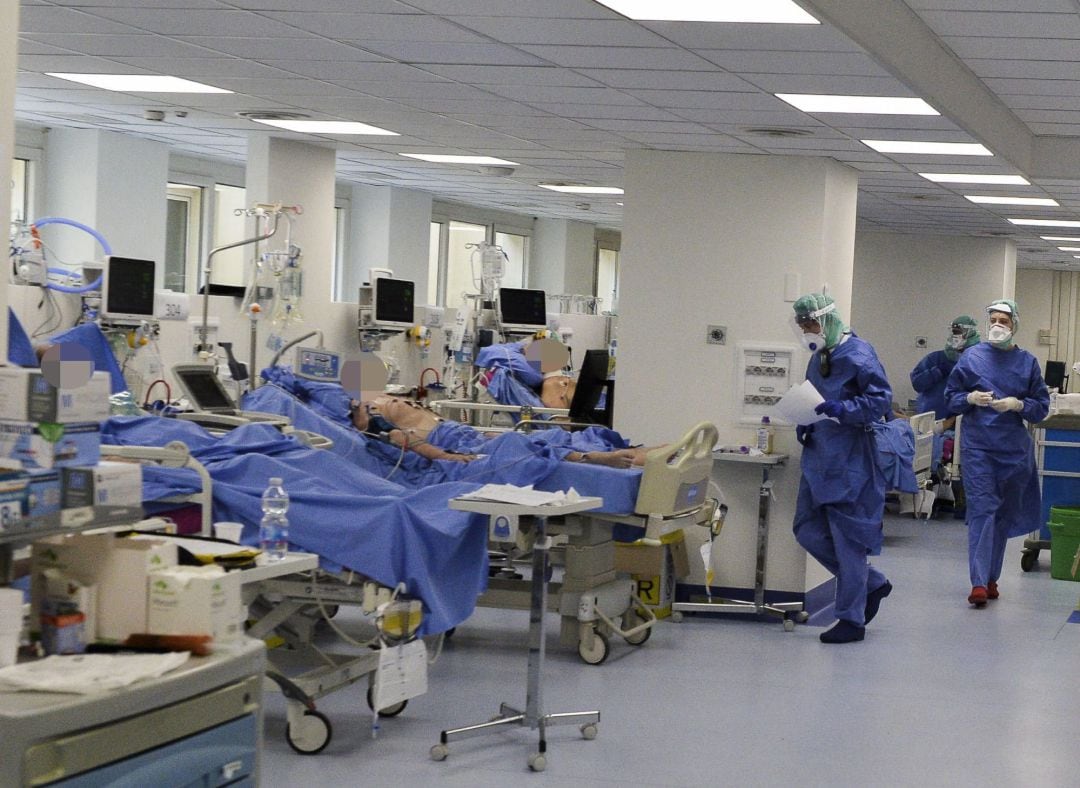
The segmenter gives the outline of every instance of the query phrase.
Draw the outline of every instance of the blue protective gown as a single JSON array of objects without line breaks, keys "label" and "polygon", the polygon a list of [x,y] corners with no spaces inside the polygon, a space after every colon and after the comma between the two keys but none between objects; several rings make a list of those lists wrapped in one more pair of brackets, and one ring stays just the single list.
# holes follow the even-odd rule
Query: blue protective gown
[{"label": "blue protective gown", "polygon": [[852,334],[832,351],[830,376],[821,376],[818,352],[811,357],[806,376],[826,400],[840,400],[845,408],[838,422],[832,420],[820,421],[805,429],[807,436],[801,460],[801,477],[794,521],[794,532],[798,543],[837,578],[835,617],[862,627],[867,592],[883,586],[887,578],[869,563],[866,556],[880,552],[886,480],[876,461],[877,450],[870,425],[891,410],[892,392],[881,363],[871,345]]},{"label": "blue protective gown", "polygon": [[916,400],[916,413],[934,412],[937,419],[942,419],[950,415],[945,399],[944,392],[947,379],[957,361],[949,358],[945,351],[937,350],[926,355],[916,366],[910,374],[911,383],[918,396]]},{"label": "blue protective gown", "polygon": [[[1041,499],[1032,440],[1023,421],[1034,423],[1044,420],[1049,410],[1049,395],[1037,359],[1030,353],[1019,348],[1000,350],[985,342],[965,350],[948,379],[945,394],[951,412],[963,415],[960,438],[961,470],[967,502],[967,523],[969,531],[969,566],[972,586],[984,586],[1000,577],[1007,539],[1034,531],[1040,527]],[[977,407],[967,403],[967,393],[975,391],[991,391],[996,399],[1012,396],[1023,401],[1023,411],[999,413],[990,407]]]}]

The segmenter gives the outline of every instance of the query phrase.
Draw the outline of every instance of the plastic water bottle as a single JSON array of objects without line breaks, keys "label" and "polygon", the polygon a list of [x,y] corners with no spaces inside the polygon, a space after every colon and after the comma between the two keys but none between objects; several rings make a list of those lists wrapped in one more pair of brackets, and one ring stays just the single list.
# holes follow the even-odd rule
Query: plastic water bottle
[{"label": "plastic water bottle", "polygon": [[773,430],[769,416],[762,416],[761,424],[757,430],[757,449],[764,454],[771,454],[773,443]]},{"label": "plastic water bottle", "polygon": [[269,479],[269,484],[262,496],[263,517],[260,526],[260,546],[269,561],[279,561],[287,555],[288,545],[288,520],[286,515],[289,504],[289,497],[283,486],[282,478],[274,477]]}]

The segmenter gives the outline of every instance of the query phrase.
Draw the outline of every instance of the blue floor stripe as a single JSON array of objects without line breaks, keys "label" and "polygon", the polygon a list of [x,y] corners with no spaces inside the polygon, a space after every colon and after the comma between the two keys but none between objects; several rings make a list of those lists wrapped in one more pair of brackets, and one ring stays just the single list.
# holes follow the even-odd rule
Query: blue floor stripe
[{"label": "blue floor stripe", "polygon": [[1070,616],[1067,621],[1067,623],[1080,623],[1080,610],[1075,610]]}]

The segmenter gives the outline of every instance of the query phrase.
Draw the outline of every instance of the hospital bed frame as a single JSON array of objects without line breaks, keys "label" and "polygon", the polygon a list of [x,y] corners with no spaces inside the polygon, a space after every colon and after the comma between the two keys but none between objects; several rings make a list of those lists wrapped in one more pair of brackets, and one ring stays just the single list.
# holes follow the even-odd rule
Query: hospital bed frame
[{"label": "hospital bed frame", "polygon": [[[588,664],[601,664],[609,655],[611,635],[618,635],[633,646],[646,643],[657,616],[638,599],[634,581],[615,572],[614,525],[625,525],[641,529],[643,542],[657,545],[661,536],[688,525],[711,525],[721,504],[706,495],[712,472],[712,450],[719,436],[714,425],[701,421],[675,443],[648,452],[633,512],[624,514],[584,513],[548,522],[548,533],[565,537],[565,569],[560,583],[550,583],[549,607],[561,615],[560,644],[569,647],[577,646],[579,656]],[[495,578],[489,582],[489,590],[478,599],[479,606],[528,609],[530,601],[530,580]]]},{"label": "hospital bed frame", "polygon": [[[334,573],[318,570],[242,584],[242,602],[256,618],[246,632],[251,638],[272,640],[276,638],[289,648],[269,648],[267,677],[285,694],[287,719],[286,740],[300,754],[316,754],[325,748],[333,735],[330,720],[316,708],[316,700],[365,678],[369,679],[368,704],[374,703],[374,682],[379,663],[378,649],[357,655],[328,652],[314,645],[315,627],[323,618],[330,619],[341,605],[359,605],[366,614],[373,614],[392,601],[393,591],[351,572]],[[212,536],[212,478],[183,442],[174,441],[163,447],[102,445],[101,455],[158,463],[166,467],[193,468],[203,484],[200,493],[166,498],[159,502],[199,503],[201,511],[200,536]],[[405,625],[398,619],[379,625],[379,642],[411,640],[420,622],[420,603],[407,603],[410,617]],[[378,717],[395,717],[405,709],[407,700],[378,710]]]},{"label": "hospital bed frame", "polygon": [[916,493],[897,492],[899,496],[912,495],[912,514],[915,519],[923,518],[929,520],[932,513],[933,496],[931,491],[932,483],[933,443],[936,423],[934,411],[931,411],[913,415],[908,419],[914,434],[914,448],[913,469],[918,489]]}]

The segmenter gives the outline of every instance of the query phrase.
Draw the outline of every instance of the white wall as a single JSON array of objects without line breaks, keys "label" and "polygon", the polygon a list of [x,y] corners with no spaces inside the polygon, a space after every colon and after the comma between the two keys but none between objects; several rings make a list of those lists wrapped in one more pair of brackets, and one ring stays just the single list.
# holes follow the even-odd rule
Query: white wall
[{"label": "white wall", "polygon": [[[19,4],[14,2],[0,3],[0,184],[5,184],[0,190],[0,216],[6,228],[10,214],[10,197],[11,159],[14,147],[15,134],[14,125],[14,109],[17,63],[17,37],[19,13]],[[0,363],[5,363],[7,358],[7,330],[6,307],[8,303],[7,288],[0,288],[0,327]]]},{"label": "white wall", "polygon": [[[1012,295],[1015,266],[1015,245],[1008,239],[908,235],[889,233],[857,233],[855,240],[855,260],[852,309],[844,314],[854,331],[874,346],[884,366],[894,393],[894,401],[903,406],[916,395],[910,384],[910,371],[927,352],[943,349],[952,319],[962,314],[970,315],[980,323],[980,334],[985,334],[985,307],[994,299]],[[915,336],[927,336],[928,347],[916,348]],[[1022,331],[1029,325],[1024,321],[1025,306],[1020,302]]]},{"label": "white wall", "polygon": [[[1063,277],[1073,277],[1077,275],[1038,269],[1018,269],[1016,273],[1015,297],[1020,313],[1020,326],[1017,336],[1017,344],[1035,355],[1044,369],[1047,360],[1064,360],[1070,367],[1074,359],[1066,348],[1068,336],[1064,335],[1075,321],[1062,320],[1060,325],[1053,308],[1056,280]],[[1053,346],[1039,343],[1037,334],[1043,328],[1060,338],[1059,344]]]}]

